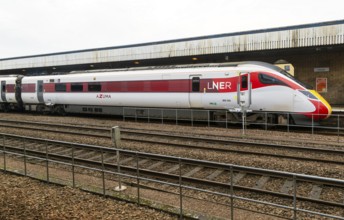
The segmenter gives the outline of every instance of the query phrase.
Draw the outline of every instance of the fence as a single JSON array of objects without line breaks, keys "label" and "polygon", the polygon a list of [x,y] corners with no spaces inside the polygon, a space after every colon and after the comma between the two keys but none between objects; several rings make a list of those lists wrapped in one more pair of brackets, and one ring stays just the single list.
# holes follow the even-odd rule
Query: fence
[{"label": "fence", "polygon": [[[159,199],[161,194],[166,194],[166,203],[158,207],[175,213],[178,209],[178,214],[181,219],[186,216],[193,217],[199,216],[199,213],[205,212],[204,215],[217,215],[220,213],[208,213],[206,207],[216,211],[223,210],[225,218],[235,219],[235,215],[242,215],[247,212],[255,212],[254,215],[275,215],[247,209],[243,203],[255,204],[256,207],[265,206],[276,209],[280,209],[289,214],[277,217],[281,218],[292,219],[304,218],[306,216],[320,216],[338,219],[344,219],[339,216],[334,216],[327,214],[305,209],[298,206],[297,185],[299,181],[322,182],[339,186],[344,187],[344,181],[333,179],[283,172],[219,163],[160,155],[117,149],[63,142],[63,144],[69,146],[72,153],[69,162],[62,162],[51,158],[52,153],[48,149],[48,141],[46,141],[45,153],[40,156],[35,156],[27,153],[26,143],[23,144],[21,152],[17,151],[15,152],[8,150],[7,142],[8,137],[3,134],[0,155],[2,154],[2,169],[8,172],[12,172],[42,180],[52,183],[57,183],[79,188],[106,196],[111,196],[140,204],[156,207],[156,204],[150,200]],[[233,180],[234,172],[241,171],[255,173],[264,173],[269,175],[282,176],[292,180],[293,185],[292,192],[292,201],[290,205],[279,204],[247,197],[241,195],[235,192],[235,186],[233,181],[229,182],[227,189],[215,190],[208,187],[189,184],[185,181],[182,172],[183,166],[192,163],[201,164],[208,167],[225,167],[229,172],[231,180]],[[176,181],[170,181],[147,177],[143,175],[145,168],[140,166],[140,160],[151,157],[178,163],[178,169],[176,170],[177,176]],[[99,162],[100,166],[91,166],[77,162],[79,158],[75,155],[75,151],[80,148],[84,148],[96,150],[100,155]],[[120,156],[127,154],[134,155],[135,168],[135,172],[130,173],[121,171]],[[116,165],[117,169],[110,169],[109,164],[104,162],[104,154],[109,152],[113,153],[117,153],[114,161]],[[117,186],[120,182],[128,184],[128,189],[121,192],[121,186],[113,190],[113,186]],[[220,197],[219,201],[210,199],[213,197]],[[151,195],[147,191],[153,192],[153,199],[149,199]],[[201,210],[192,211],[200,205]],[[202,198],[197,198],[196,194],[200,194]],[[158,188],[160,187],[169,189],[162,190]]]},{"label": "fence", "polygon": [[[267,112],[260,111],[262,112],[258,112],[262,117],[257,121],[252,122],[249,119],[244,122],[245,126],[242,128],[247,130],[258,127],[265,130],[274,130],[277,128],[280,130],[289,132],[302,129],[312,135],[326,131],[330,132],[337,137],[337,142],[340,142],[340,138],[342,135],[344,124],[343,115],[333,114],[328,118],[323,120],[317,120],[318,117],[325,116],[320,114],[312,114],[307,117],[300,118],[300,114],[295,113]],[[237,122],[231,121],[228,116],[229,112],[226,110],[216,110],[216,113],[223,115],[224,117],[220,119],[216,119],[212,118],[212,110],[188,109],[163,109],[145,108],[123,107],[122,111],[123,121],[130,120],[138,121],[136,120],[165,124],[165,123],[178,125],[180,124],[194,126],[198,123],[207,125],[208,127],[215,126],[220,126],[228,128],[228,124],[237,125],[242,125],[241,117]],[[277,123],[269,119],[277,115],[283,116],[282,123]],[[298,119],[297,124],[293,123],[296,118]]]}]

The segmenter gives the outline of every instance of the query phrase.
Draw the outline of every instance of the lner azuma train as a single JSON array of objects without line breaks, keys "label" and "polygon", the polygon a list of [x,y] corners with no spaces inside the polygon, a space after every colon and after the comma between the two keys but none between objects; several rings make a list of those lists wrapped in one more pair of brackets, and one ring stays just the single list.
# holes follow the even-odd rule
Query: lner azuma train
[{"label": "lner azuma train", "polygon": [[[206,117],[217,120],[240,121],[239,113],[231,110],[244,106],[253,111],[247,115],[247,120],[252,122],[267,121],[277,123],[287,123],[286,113],[293,113],[288,119],[293,123],[302,124],[312,121],[316,121],[328,118],[332,112],[331,107],[325,99],[315,91],[311,89],[280,68],[266,63],[258,62],[240,62],[238,63],[200,64],[160,67],[150,67],[76,72],[60,75],[28,76],[6,76],[0,77],[1,85],[1,109],[6,111],[15,109],[40,112],[71,113],[105,114],[122,115],[126,107],[133,107],[140,110],[134,114],[146,115],[148,110],[152,114],[158,115],[161,109],[196,110],[209,110]],[[204,116],[194,114],[193,119]],[[271,112],[268,119],[264,112]]]}]

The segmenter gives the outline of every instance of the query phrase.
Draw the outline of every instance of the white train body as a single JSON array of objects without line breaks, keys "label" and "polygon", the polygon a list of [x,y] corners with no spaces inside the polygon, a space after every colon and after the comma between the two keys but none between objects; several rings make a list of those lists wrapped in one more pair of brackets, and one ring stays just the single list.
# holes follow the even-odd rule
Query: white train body
[{"label": "white train body", "polygon": [[[16,77],[8,77],[0,78],[3,86],[5,81],[6,92],[2,88],[0,101],[4,104],[9,103],[17,103],[25,107],[30,106],[39,106],[43,107],[54,106],[62,106],[66,110],[69,106],[102,107],[132,107],[161,108],[227,110],[238,108],[243,105],[255,112],[263,111],[278,112],[289,112],[298,113],[307,117],[311,114],[320,114],[319,119],[328,117],[331,112],[331,106],[316,92],[308,89],[293,78],[282,72],[277,68],[267,64],[254,62],[255,63],[244,63],[202,67],[160,69],[148,68],[144,70],[117,70],[101,72],[77,73],[62,75],[36,76],[24,76],[16,83]],[[17,84],[19,91],[14,90]]]},{"label": "white train body", "polygon": [[1,84],[1,102],[8,103],[16,103],[15,90],[15,86],[17,77],[15,76],[10,76],[8,77],[0,78]]}]

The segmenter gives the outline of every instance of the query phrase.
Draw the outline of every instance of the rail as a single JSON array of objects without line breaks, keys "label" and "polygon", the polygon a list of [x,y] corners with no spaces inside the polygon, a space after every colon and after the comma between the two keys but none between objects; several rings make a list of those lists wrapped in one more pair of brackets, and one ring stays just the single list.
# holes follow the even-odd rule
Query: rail
[{"label": "rail", "polygon": [[[23,150],[14,152],[7,149],[5,144],[7,139],[20,136],[12,135],[0,134],[0,154],[2,154],[2,170],[36,178],[52,183],[59,183],[64,182],[63,185],[69,185],[106,196],[112,196],[141,204],[149,205],[146,199],[142,198],[143,192],[148,189],[154,190],[154,187],[149,187],[146,182],[175,188],[176,190],[168,193],[178,197],[178,202],[173,204],[177,206],[180,218],[184,218],[190,210],[187,205],[190,199],[197,199],[190,196],[190,192],[196,192],[214,196],[219,196],[230,200],[220,204],[228,209],[227,218],[235,219],[235,213],[239,212],[243,210],[253,212],[234,204],[237,202],[243,201],[266,206],[273,207],[291,212],[290,216],[294,219],[302,218],[306,215],[326,217],[336,219],[344,219],[343,216],[336,216],[324,213],[316,212],[302,207],[302,201],[299,201],[297,185],[299,181],[308,181],[323,184],[329,184],[338,186],[344,189],[344,181],[335,179],[285,172],[221,163],[169,156],[160,155],[120,149],[109,148],[91,145],[79,144],[61,141],[54,141],[54,142],[69,146],[73,152],[69,161],[52,158],[47,146],[52,140],[38,139],[46,144],[46,152],[39,155],[33,155],[24,147],[35,138],[27,138],[27,143],[24,144]],[[183,165],[190,164],[200,164],[204,166],[217,168],[218,167],[229,169],[232,181],[234,171],[243,171],[275,176],[282,176],[292,180],[292,204],[285,205],[249,198],[236,193],[233,181],[228,182],[228,192],[224,192],[220,190],[199,187],[187,184],[181,170]],[[175,162],[179,165],[176,173],[178,173],[176,180],[170,181],[147,177],[143,175],[145,170],[140,168],[140,159],[147,157],[166,160]],[[135,172],[129,173],[121,169],[121,164],[117,162],[117,169],[109,169],[104,161],[104,154],[109,153],[117,154],[119,159],[121,154],[132,155],[136,164],[136,168]],[[76,163],[80,159],[75,156],[74,152],[76,148],[92,149],[101,153],[101,166],[97,167],[84,163]],[[101,183],[95,187],[83,187],[82,183],[76,184],[76,177],[81,174],[79,169],[86,170],[100,173],[100,177]],[[112,185],[117,184],[122,179],[131,179],[136,181],[136,183],[131,183],[132,191],[136,189],[136,196],[129,196],[124,192],[118,192],[114,193],[107,185]],[[65,181],[57,180],[55,168],[51,167],[51,164],[69,167],[72,175],[68,176],[62,175]],[[44,174],[40,173],[43,169],[32,169],[40,174],[29,174],[28,167],[32,166],[32,160],[45,168]],[[10,160],[14,158],[21,158],[24,167],[14,166]],[[254,211],[258,214],[268,214],[263,212]],[[289,219],[288,217],[282,216],[277,217]],[[214,203],[214,201],[209,201],[209,203]],[[192,217],[196,214],[189,216]]]}]

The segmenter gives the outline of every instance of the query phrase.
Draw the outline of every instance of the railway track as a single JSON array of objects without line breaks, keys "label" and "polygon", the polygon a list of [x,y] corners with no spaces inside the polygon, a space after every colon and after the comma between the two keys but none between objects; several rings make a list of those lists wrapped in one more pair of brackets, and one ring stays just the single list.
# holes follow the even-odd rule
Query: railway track
[{"label": "railway track", "polygon": [[[344,165],[344,146],[336,143],[324,147],[323,144],[310,143],[311,146],[304,146],[305,142],[295,143],[285,142],[281,141],[277,144],[268,143],[268,140],[258,139],[245,139],[234,137],[221,137],[201,135],[187,135],[173,134],[166,132],[151,131],[135,129],[121,128],[122,140],[127,141],[163,145],[173,147],[225,153],[234,153],[240,155],[253,155],[261,157],[267,157],[272,158],[314,162],[337,165]],[[110,128],[82,126],[36,122],[30,122],[7,120],[0,120],[0,126],[4,126],[19,129],[24,129],[48,132],[55,132],[73,135],[83,135],[108,139],[111,137],[110,132]]]},{"label": "railway track", "polygon": [[[20,158],[30,160],[29,163],[40,163],[45,164],[44,158],[51,160],[66,162],[73,162],[74,165],[79,165],[97,168],[101,168],[112,171],[117,171],[119,166],[122,173],[135,174],[139,173],[140,177],[153,178],[179,183],[181,174],[183,184],[200,187],[206,189],[216,189],[218,192],[225,193],[230,189],[230,185],[233,184],[233,191],[236,196],[244,196],[250,199],[261,197],[266,202],[274,202],[279,201],[281,205],[293,206],[294,196],[302,206],[313,207],[310,211],[319,211],[319,207],[326,212],[326,210],[332,210],[326,214],[340,213],[344,216],[344,181],[326,178],[293,174],[262,169],[239,166],[235,166],[227,164],[158,155],[125,150],[121,150],[118,159],[116,150],[109,148],[80,144],[27,137],[23,137],[15,135],[0,134],[2,140],[0,143],[0,152],[5,159],[8,154],[16,154]],[[127,181],[126,184],[135,186],[135,182]],[[41,158],[43,160],[31,159],[26,159],[30,157]],[[145,187],[156,188],[156,186],[151,186],[147,183]],[[293,187],[297,180],[297,189]]]}]

